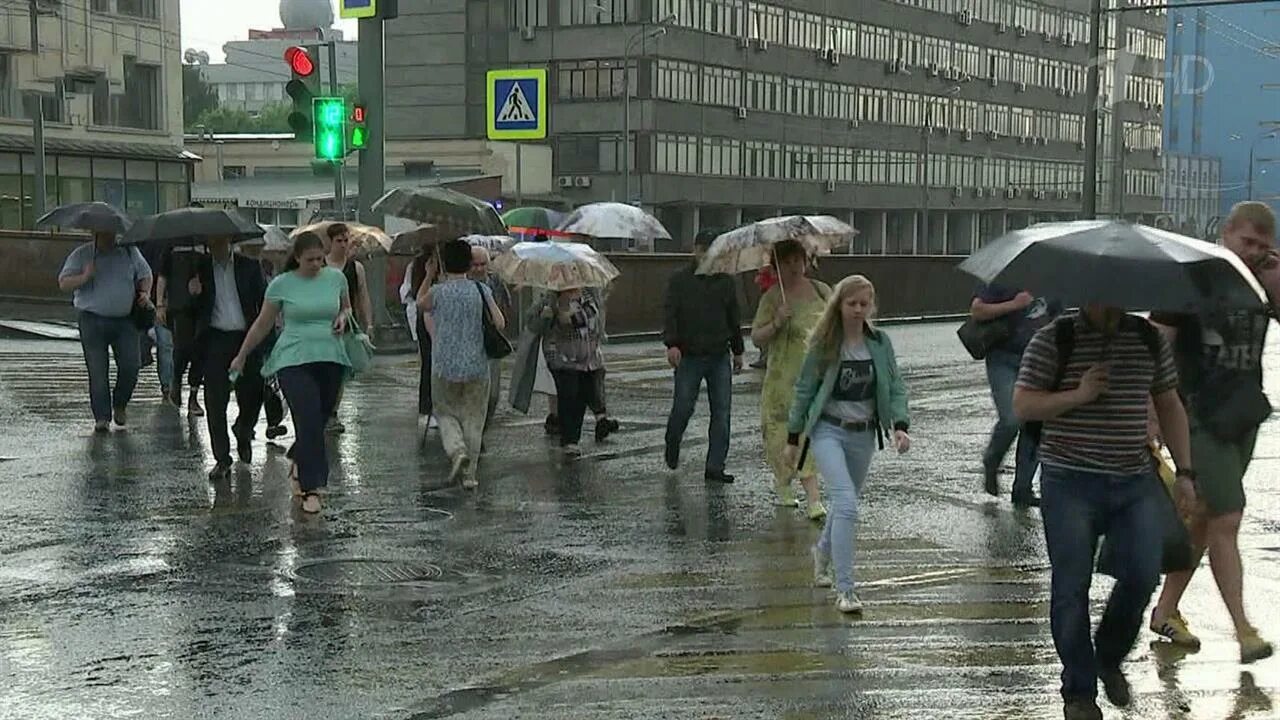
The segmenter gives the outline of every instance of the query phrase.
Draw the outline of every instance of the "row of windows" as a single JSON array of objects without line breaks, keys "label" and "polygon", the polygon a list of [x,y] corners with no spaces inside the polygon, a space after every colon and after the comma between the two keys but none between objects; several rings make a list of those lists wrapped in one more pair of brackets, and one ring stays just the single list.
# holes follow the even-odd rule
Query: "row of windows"
[{"label": "row of windows", "polygon": [[784,113],[792,115],[916,127],[931,126],[982,133],[993,132],[1003,135],[1042,137],[1055,141],[1078,142],[1083,136],[1083,115],[1019,107],[950,97],[793,78],[766,73],[748,72],[743,87],[738,71],[720,67],[697,65],[680,61],[658,60],[654,67],[653,97],[672,101],[745,108],[749,111]]},{"label": "row of windows", "polygon": [[630,59],[627,70],[623,69],[621,60],[601,60],[563,61],[556,64],[557,96],[561,99],[592,99],[622,97],[625,87],[634,98],[636,93],[637,61]]},{"label": "row of windows", "polygon": [[1130,53],[1161,61],[1165,59],[1165,51],[1166,45],[1164,36],[1146,30],[1135,28],[1127,28],[1125,50]]},{"label": "row of windows", "polygon": [[[838,48],[837,39],[852,23],[839,18],[787,9],[779,6],[742,0],[654,0],[652,20],[657,21],[675,14],[677,26],[715,34],[749,38],[816,50]],[[1043,4],[1018,0],[895,0],[900,4],[949,15],[967,12],[974,21],[1002,24],[1010,28],[1024,28],[1030,33],[1039,33],[1058,38],[1068,34],[1077,41],[1086,42],[1088,37],[1088,19],[1086,15]],[[523,5],[543,3],[547,0],[516,0],[518,19]]]},{"label": "row of windows", "polygon": [[1150,197],[1162,197],[1164,190],[1164,177],[1162,172],[1154,170],[1126,170],[1125,175],[1125,192],[1129,195],[1134,195]]},{"label": "row of windows", "polygon": [[919,153],[912,151],[809,145],[666,133],[654,134],[650,149],[650,170],[655,173],[701,175],[804,181],[832,181],[882,185],[917,185],[1003,188],[1008,186],[1045,190],[1076,190],[1081,184],[1083,165],[1075,162],[937,153],[930,154],[926,168]]}]

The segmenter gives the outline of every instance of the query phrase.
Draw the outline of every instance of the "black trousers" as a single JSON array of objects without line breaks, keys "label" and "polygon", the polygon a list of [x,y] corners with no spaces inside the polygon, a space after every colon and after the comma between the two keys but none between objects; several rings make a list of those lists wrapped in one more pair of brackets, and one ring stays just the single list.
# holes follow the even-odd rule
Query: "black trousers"
[{"label": "black trousers", "polygon": [[599,391],[603,384],[603,370],[591,371],[567,370],[552,370],[557,392],[557,412],[560,424],[560,441],[562,446],[580,442],[585,413],[588,407],[603,406],[599,398]]},{"label": "black trousers", "polygon": [[431,383],[431,366],[432,343],[420,313],[417,320],[417,328],[418,346],[420,358],[420,375],[418,409],[418,415],[430,415],[433,411],[433,405]]},{"label": "black trousers", "polygon": [[189,370],[188,383],[192,389],[202,386],[204,379],[204,358],[196,350],[196,318],[194,313],[189,311],[174,311],[169,318],[173,337],[174,348],[173,355],[174,362],[172,391],[176,397],[180,396],[183,374]]},{"label": "black trousers", "polygon": [[[227,408],[233,388],[229,376],[230,363],[238,353],[246,332],[226,332],[210,328],[205,335],[205,389],[206,419],[215,460],[220,463],[231,463],[231,453],[227,424]],[[260,374],[261,359],[255,356],[248,361],[234,388],[238,409],[238,415],[234,428],[237,439],[249,439],[258,419],[263,402],[264,382]]]}]

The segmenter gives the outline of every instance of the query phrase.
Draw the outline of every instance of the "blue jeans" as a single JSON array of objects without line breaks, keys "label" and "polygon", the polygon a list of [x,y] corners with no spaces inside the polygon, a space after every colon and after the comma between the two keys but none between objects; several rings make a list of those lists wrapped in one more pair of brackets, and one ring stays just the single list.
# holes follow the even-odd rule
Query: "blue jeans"
[{"label": "blue jeans", "polygon": [[714,472],[722,472],[725,467],[729,444],[732,389],[732,369],[728,351],[717,355],[689,355],[682,358],[674,373],[674,397],[666,428],[665,441],[668,446],[678,446],[681,442],[695,408],[699,391],[705,379],[710,410],[709,444],[705,469]]},{"label": "blue jeans", "polygon": [[[140,339],[139,332],[130,317],[107,317],[81,311],[78,320],[78,328],[89,379],[91,409],[96,422],[111,421],[113,408],[125,408],[130,400],[137,382],[140,368]],[[113,391],[109,378],[109,350],[114,357],[117,369],[116,383]]]},{"label": "blue jeans", "polygon": [[165,325],[157,324],[154,326],[157,373],[159,383],[162,389],[166,391],[173,387],[173,334]]},{"label": "blue jeans", "polygon": [[[1162,486],[1152,474],[1112,475],[1045,465],[1042,469],[1042,516],[1051,568],[1051,629],[1062,666],[1062,695],[1066,698],[1096,698],[1098,669],[1117,669],[1132,647],[1140,629],[1145,609],[1158,583],[1162,556],[1163,527],[1160,512]],[[1090,636],[1089,594],[1098,539],[1106,534],[1114,548],[1114,574],[1117,579],[1092,642]]]},{"label": "blue jeans", "polygon": [[825,480],[829,503],[828,512],[818,546],[819,553],[832,558],[836,587],[839,592],[851,592],[854,588],[854,555],[855,531],[859,510],[859,499],[873,454],[877,448],[876,431],[851,432],[820,419],[810,434],[810,449],[818,471]]},{"label": "blue jeans", "polygon": [[1030,496],[1034,493],[1032,483],[1038,461],[1038,441],[1027,433],[1020,431],[1020,425],[1013,411],[1013,395],[1021,360],[1020,356],[1012,352],[996,351],[989,354],[986,359],[986,369],[992,396],[998,415],[998,419],[983,457],[984,468],[989,472],[998,470],[1013,443],[1017,440],[1015,470],[1012,494],[1015,498]]}]

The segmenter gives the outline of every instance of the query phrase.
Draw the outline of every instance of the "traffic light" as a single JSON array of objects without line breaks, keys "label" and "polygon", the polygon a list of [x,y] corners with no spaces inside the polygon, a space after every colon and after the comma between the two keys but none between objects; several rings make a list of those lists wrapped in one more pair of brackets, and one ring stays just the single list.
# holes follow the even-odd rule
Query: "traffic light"
[{"label": "traffic light", "polygon": [[365,124],[367,111],[363,104],[357,103],[353,105],[350,117],[352,126],[350,136],[349,148],[353,150],[362,150],[367,147],[369,137],[368,130]]},{"label": "traffic light", "polygon": [[322,160],[333,161],[340,161],[345,155],[346,115],[346,103],[343,97],[318,97],[313,100],[313,113],[315,129],[314,136],[315,157]]},{"label": "traffic light", "polygon": [[286,85],[286,92],[293,101],[293,111],[288,118],[288,122],[297,140],[310,141],[314,135],[314,119],[313,110],[314,100],[319,88],[319,80],[316,64],[307,48],[294,46],[286,50],[284,58],[290,69],[292,78]]}]

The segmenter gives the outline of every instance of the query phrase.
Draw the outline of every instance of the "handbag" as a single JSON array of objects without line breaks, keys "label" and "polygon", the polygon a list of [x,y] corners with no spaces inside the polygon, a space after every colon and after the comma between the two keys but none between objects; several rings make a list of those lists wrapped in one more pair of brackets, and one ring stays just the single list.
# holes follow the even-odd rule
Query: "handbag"
[{"label": "handbag", "polygon": [[362,329],[353,314],[349,313],[345,332],[340,337],[349,360],[352,373],[359,373],[368,369],[372,365],[374,346],[369,337]]},{"label": "handbag", "polygon": [[513,352],[512,344],[496,326],[491,315],[487,299],[479,282],[473,280],[481,297],[482,303],[482,325],[484,349],[487,356],[492,359],[503,359]]},{"label": "handbag", "polygon": [[144,305],[139,305],[135,302],[130,312],[129,318],[135,327],[139,330],[144,331],[149,330],[155,326],[156,322],[156,311],[155,307],[152,303],[148,302]]},{"label": "handbag", "polygon": [[1248,373],[1220,368],[1214,368],[1203,375],[1193,403],[1196,418],[1211,435],[1225,442],[1236,442],[1254,430],[1272,415],[1273,409],[1257,378]]},{"label": "handbag", "polygon": [[991,350],[1005,343],[1013,337],[1014,332],[1012,323],[1006,318],[997,318],[992,320],[980,321],[970,317],[957,331],[957,335],[963,345],[974,360],[983,360]]}]

